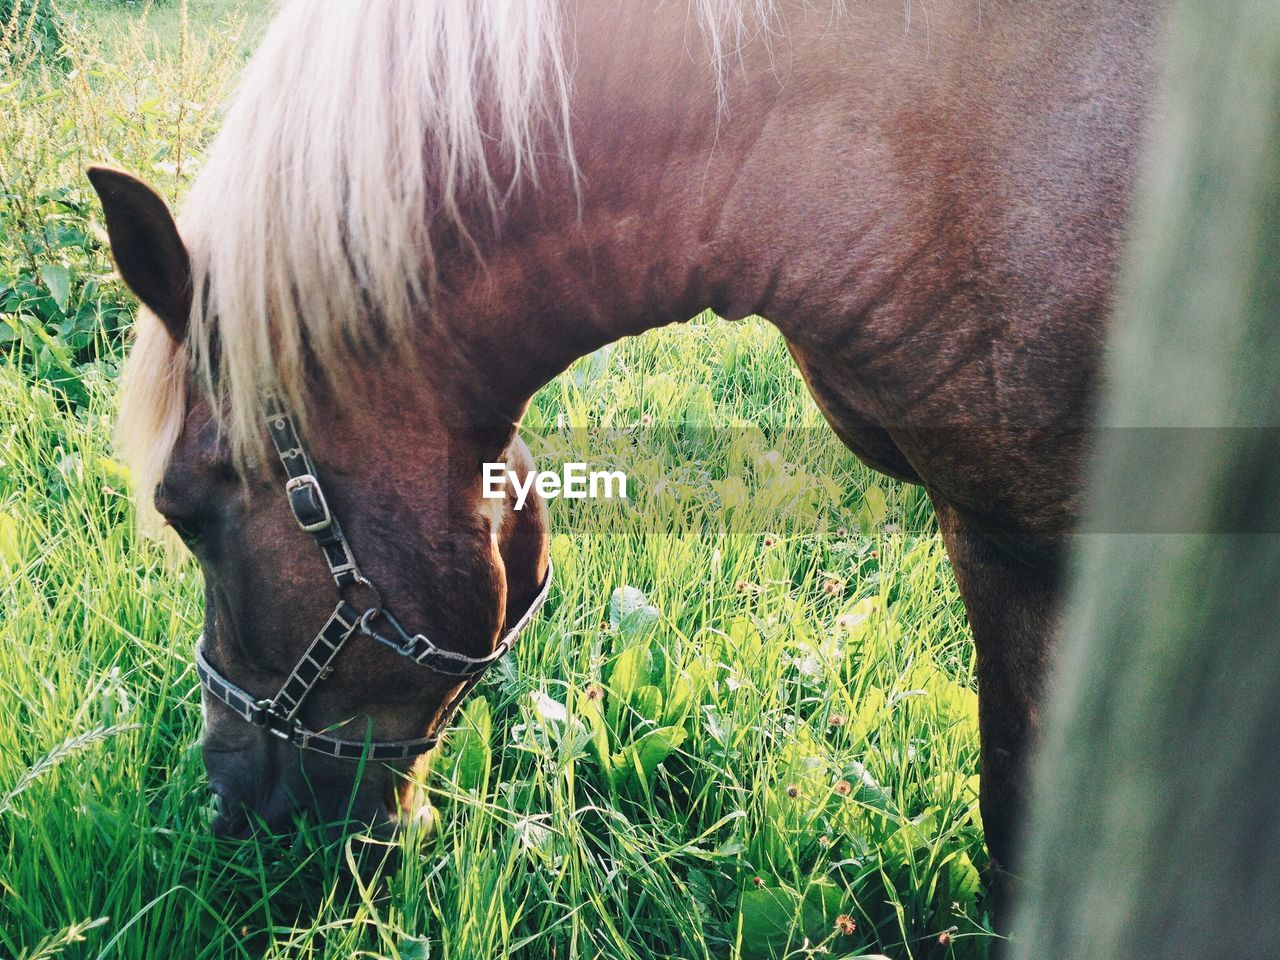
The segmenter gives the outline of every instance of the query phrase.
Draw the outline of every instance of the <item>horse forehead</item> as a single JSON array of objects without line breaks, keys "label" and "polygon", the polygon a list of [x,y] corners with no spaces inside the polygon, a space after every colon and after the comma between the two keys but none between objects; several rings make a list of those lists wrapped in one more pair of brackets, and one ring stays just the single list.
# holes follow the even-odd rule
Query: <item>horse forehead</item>
[{"label": "horse forehead", "polygon": [[183,427],[176,440],[170,456],[170,465],[204,462],[211,463],[217,459],[220,445],[220,430],[208,404],[200,397],[190,397],[184,416]]},{"label": "horse forehead", "polygon": [[157,489],[164,487],[172,494],[198,493],[203,498],[214,494],[219,481],[240,475],[244,469],[235,465],[224,433],[207,403],[201,400],[189,398],[181,429],[177,433],[159,476]]}]

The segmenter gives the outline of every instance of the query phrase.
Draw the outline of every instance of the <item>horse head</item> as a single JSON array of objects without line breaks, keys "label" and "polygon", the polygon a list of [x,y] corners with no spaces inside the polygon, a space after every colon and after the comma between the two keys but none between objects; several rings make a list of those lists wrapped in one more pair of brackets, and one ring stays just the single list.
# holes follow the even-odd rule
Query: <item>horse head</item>
[{"label": "horse head", "polygon": [[225,429],[216,386],[200,376],[188,350],[193,282],[188,251],[165,203],[146,184],[118,171],[95,167],[90,177],[103,202],[112,248],[121,275],[145,306],[130,376],[155,380],[126,392],[140,403],[165,398],[171,425],[146,439],[161,446],[152,493],[155,509],[198,561],[204,577],[205,621],[197,662],[203,683],[204,759],[220,808],[214,832],[240,836],[257,820],[278,831],[298,807],[312,811],[325,823],[394,824],[413,804],[412,766],[432,745],[459,699],[506,648],[544,593],[548,577],[545,506],[482,497],[480,464],[503,460],[514,472],[533,470],[529,451],[514,433],[519,411],[505,412],[479,398],[469,362],[452,339],[427,337],[428,376],[411,376],[391,362],[355,364],[339,382],[312,377],[303,411],[264,396],[259,434],[238,451]]}]

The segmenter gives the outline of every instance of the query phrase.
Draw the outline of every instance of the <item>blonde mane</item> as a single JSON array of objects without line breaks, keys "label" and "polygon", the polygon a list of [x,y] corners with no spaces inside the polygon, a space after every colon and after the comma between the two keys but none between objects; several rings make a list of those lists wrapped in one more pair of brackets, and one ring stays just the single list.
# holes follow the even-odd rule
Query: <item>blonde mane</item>
[{"label": "blonde mane", "polygon": [[[377,0],[288,0],[253,57],[181,212],[180,227],[192,258],[195,297],[187,344],[176,350],[156,321],[142,316],[124,381],[119,430],[122,448],[145,495],[153,488],[178,433],[185,399],[180,384],[192,359],[237,455],[256,452],[262,443],[260,409],[263,391],[278,390],[305,421],[304,371],[334,379],[356,351],[377,342],[406,343],[410,320],[431,298],[436,260],[430,237],[443,225],[465,240],[469,235],[462,209],[486,208],[496,220],[507,197],[523,182],[537,182],[539,161],[554,143],[556,158],[577,181],[569,124],[571,72],[564,46],[563,0]],[[747,41],[752,25],[770,22],[773,0],[687,0],[716,72]],[[490,165],[495,145],[502,175]]]}]

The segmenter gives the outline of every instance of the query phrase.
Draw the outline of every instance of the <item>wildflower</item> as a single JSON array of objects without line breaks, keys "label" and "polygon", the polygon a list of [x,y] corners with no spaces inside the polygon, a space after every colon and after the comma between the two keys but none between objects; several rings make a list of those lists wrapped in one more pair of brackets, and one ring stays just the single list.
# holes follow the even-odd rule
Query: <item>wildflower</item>
[{"label": "wildflower", "polygon": [[832,844],[832,840],[829,836],[823,835],[818,840],[820,846],[824,848],[829,848]]},{"label": "wildflower", "polygon": [[855,933],[857,929],[856,921],[852,917],[847,914],[841,914],[836,918],[835,925],[837,931],[840,935],[849,936]]},{"label": "wildflower", "polygon": [[870,558],[877,559],[879,555],[877,550],[872,549],[869,554]]},{"label": "wildflower", "polygon": [[747,592],[751,585],[746,581],[741,580],[736,583],[736,593],[741,594]]},{"label": "wildflower", "polygon": [[600,701],[603,697],[603,689],[595,684],[588,686],[585,692],[586,696],[589,701]]},{"label": "wildflower", "polygon": [[842,585],[837,579],[827,579],[823,585],[823,590],[829,595],[836,595],[841,591]]},{"label": "wildflower", "polygon": [[835,529],[835,534],[838,538],[843,539],[847,538],[848,532],[846,528],[841,526]]},{"label": "wildflower", "polygon": [[771,533],[764,536],[762,543],[765,548],[771,548],[776,542],[775,538]]},{"label": "wildflower", "polygon": [[953,941],[952,931],[948,930],[939,934],[937,942],[941,946],[946,947],[951,945]]},{"label": "wildflower", "polygon": [[786,793],[789,798],[795,798],[799,796],[800,790],[798,786],[793,784],[786,787]]},{"label": "wildflower", "polygon": [[828,725],[833,728],[839,728],[844,726],[847,722],[846,717],[842,714],[834,714],[829,717]]},{"label": "wildflower", "polygon": [[764,879],[758,876],[754,876],[752,881],[754,885],[757,889],[764,887]]},{"label": "wildflower", "polygon": [[852,793],[852,785],[847,779],[841,779],[835,784],[834,789],[839,796],[846,797]]},{"label": "wildflower", "polygon": [[641,426],[649,426],[652,422],[652,416],[646,413],[641,416],[640,420]]}]

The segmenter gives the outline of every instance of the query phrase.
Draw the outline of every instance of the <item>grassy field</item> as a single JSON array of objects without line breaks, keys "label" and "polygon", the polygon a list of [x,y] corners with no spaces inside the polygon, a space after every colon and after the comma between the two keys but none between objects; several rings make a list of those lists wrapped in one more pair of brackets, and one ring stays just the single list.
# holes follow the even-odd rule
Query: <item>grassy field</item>
[{"label": "grassy field", "polygon": [[188,0],[185,4],[172,0],[78,0],[60,7],[79,29],[92,33],[106,43],[125,34],[144,18],[148,36],[165,52],[175,52],[182,40],[184,16],[191,28],[199,31],[235,28],[240,35],[240,48],[249,53],[276,4],[275,0]]},{"label": "grassy field", "polygon": [[985,860],[976,805],[977,736],[970,645],[959,598],[925,499],[862,468],[825,430],[775,331],[759,319],[731,325],[706,317],[589,356],[537,396],[526,431],[544,465],[578,437],[631,460],[634,505],[612,510],[561,500],[551,506],[558,580],[549,605],[508,662],[480,687],[426,778],[434,815],[399,842],[401,857],[375,872],[367,839],[326,846],[305,830],[282,843],[215,843],[199,747],[199,698],[189,645],[202,615],[199,569],[166,564],[159,548],[135,535],[125,475],[109,443],[116,376],[133,304],[109,272],[82,166],[105,157],[140,171],[178,198],[217,119],[212,105],[234,75],[245,39],[221,21],[229,3],[193,3],[187,38],[178,12],[164,9],[159,42],[134,8],[85,1],[63,4],[94,30],[68,36],[69,58],[7,58],[0,111],[0,339],[0,751],[0,957],[561,958],[982,957],[988,945],[978,883]]}]

